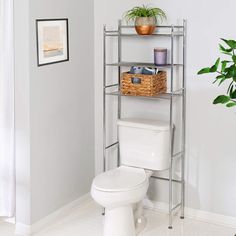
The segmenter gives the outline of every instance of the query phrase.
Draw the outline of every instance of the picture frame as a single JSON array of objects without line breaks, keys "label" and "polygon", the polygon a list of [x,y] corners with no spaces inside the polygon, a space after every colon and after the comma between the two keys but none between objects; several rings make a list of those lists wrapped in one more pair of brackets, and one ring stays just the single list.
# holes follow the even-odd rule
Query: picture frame
[{"label": "picture frame", "polygon": [[69,61],[69,33],[68,18],[63,18],[59,19],[36,19],[36,30],[37,52],[37,63],[39,67],[42,66]]}]

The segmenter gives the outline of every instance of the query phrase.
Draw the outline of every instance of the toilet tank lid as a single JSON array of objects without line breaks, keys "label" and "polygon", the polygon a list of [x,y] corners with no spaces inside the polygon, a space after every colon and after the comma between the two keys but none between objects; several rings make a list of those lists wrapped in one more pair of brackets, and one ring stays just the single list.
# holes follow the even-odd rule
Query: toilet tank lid
[{"label": "toilet tank lid", "polygon": [[121,118],[123,119],[119,119],[117,123],[119,127],[120,126],[123,126],[136,128],[147,129],[157,131],[165,131],[169,130],[169,122],[161,120],[146,119],[140,118]]}]

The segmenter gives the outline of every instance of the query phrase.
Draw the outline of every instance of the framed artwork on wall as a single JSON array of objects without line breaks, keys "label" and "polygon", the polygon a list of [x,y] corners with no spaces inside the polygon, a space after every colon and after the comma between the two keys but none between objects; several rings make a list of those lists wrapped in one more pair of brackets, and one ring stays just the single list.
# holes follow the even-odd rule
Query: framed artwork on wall
[{"label": "framed artwork on wall", "polygon": [[69,61],[69,50],[68,19],[65,18],[61,19],[36,19],[36,29],[37,51],[37,60],[38,66],[42,66],[62,62]]}]

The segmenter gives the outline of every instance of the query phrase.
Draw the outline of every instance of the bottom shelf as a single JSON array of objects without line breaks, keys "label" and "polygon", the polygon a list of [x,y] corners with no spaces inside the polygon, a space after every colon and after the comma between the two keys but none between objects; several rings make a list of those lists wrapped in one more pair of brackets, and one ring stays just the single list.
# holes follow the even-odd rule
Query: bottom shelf
[{"label": "bottom shelf", "polygon": [[118,91],[112,92],[107,92],[104,94],[114,96],[128,97],[137,98],[154,99],[161,99],[170,100],[172,96],[173,97],[182,97],[183,95],[182,91],[184,90],[182,89],[180,90],[175,91],[172,93],[168,93],[170,92],[155,95],[153,96],[139,96],[125,95]]},{"label": "bottom shelf", "polygon": [[[169,178],[159,177],[155,176],[151,176],[151,178],[152,178],[160,180],[169,181]],[[182,181],[181,180],[173,179],[172,180],[172,181],[178,183],[182,183]]]}]

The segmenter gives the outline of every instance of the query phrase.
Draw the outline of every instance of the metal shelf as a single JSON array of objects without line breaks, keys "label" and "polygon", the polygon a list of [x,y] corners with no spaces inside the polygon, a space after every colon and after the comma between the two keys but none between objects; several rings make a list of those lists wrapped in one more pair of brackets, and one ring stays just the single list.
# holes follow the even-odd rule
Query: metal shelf
[{"label": "metal shelf", "polygon": [[[121,113],[122,107],[122,97],[137,98],[153,100],[163,99],[168,100],[169,108],[169,122],[170,132],[169,155],[170,160],[169,171],[169,178],[154,177],[151,178],[168,181],[169,185],[169,228],[172,229],[172,224],[173,212],[181,207],[181,219],[184,218],[185,194],[185,180],[184,176],[185,172],[185,146],[186,114],[186,87],[185,89],[186,81],[185,73],[186,57],[186,21],[184,20],[182,25],[168,25],[156,26],[157,30],[153,35],[144,36],[134,33],[135,26],[127,25],[122,25],[120,20],[117,30],[107,30],[105,25],[104,27],[103,42],[103,116],[103,168],[106,172],[107,155],[107,150],[111,148],[117,148],[118,152],[117,151],[118,166],[120,163],[119,140],[119,135],[117,136],[117,140],[114,144],[106,145],[106,134],[107,130],[106,123],[106,102],[107,96],[116,96],[118,101],[118,107],[117,118],[120,119],[122,115]],[[151,97],[143,96],[134,96],[124,95],[120,93],[121,85],[122,67],[130,67],[135,66],[156,68],[164,70],[166,69],[170,69],[170,81],[167,93],[155,95]],[[168,37],[170,44],[170,64],[158,66],[147,62],[127,62],[122,60],[122,42],[128,38],[149,38]],[[174,153],[175,126],[173,121],[174,105],[175,98],[180,98],[182,106],[177,111],[181,113],[181,151],[177,153]],[[118,42],[118,49],[117,53],[118,59],[116,63],[107,63],[106,59],[107,57],[107,47],[106,43],[109,38],[107,37],[115,37]],[[118,80],[113,84],[107,85],[107,67],[118,67]],[[173,195],[173,183],[178,183],[181,187],[181,202],[174,206]],[[175,158],[180,158],[181,162],[181,175],[180,179],[173,178],[173,162]],[[177,90],[174,89],[174,68],[180,68],[183,73],[180,85],[181,88]],[[183,59],[182,63],[174,63],[174,46],[179,44],[178,43],[182,43],[178,51],[183,55]],[[173,44],[176,39],[177,44]]]},{"label": "metal shelf", "polygon": [[[171,64],[161,65],[156,65],[152,63],[135,62],[126,62],[122,61],[124,62],[111,63],[107,63],[106,66],[127,67],[135,66],[144,67],[149,67],[153,68],[164,69],[171,68],[172,66]],[[183,64],[173,64],[174,67],[178,67],[183,66]]]},{"label": "metal shelf", "polygon": [[[133,25],[119,25],[119,29],[117,30],[107,30],[104,32],[104,36],[119,37],[134,37],[149,38],[158,36],[169,37],[180,37],[184,36],[184,26],[176,25],[156,25],[156,29],[158,29],[157,31],[150,35],[140,35],[136,33],[130,32],[122,32],[122,29],[135,29],[135,26]],[[168,32],[164,32],[167,30],[163,31],[162,29],[166,29],[170,31]],[[162,30],[158,32],[159,29],[161,29]]]},{"label": "metal shelf", "polygon": [[[164,28],[173,29],[171,28],[178,29],[184,29],[184,26],[182,25],[157,25],[154,27],[159,28]],[[120,28],[135,28],[135,25],[120,25]]]},{"label": "metal shelf", "polygon": [[107,92],[104,94],[108,95],[115,96],[127,97],[134,98],[151,99],[159,99],[170,100],[172,96],[173,97],[180,97],[184,94],[178,92],[180,91],[178,90],[171,93],[167,93],[159,94],[152,96],[134,96],[121,94],[119,91],[111,92]]},{"label": "metal shelf", "polygon": [[150,35],[140,35],[136,33],[120,33],[112,32],[109,32],[105,33],[105,36],[114,37],[134,37],[149,38],[158,36],[159,37],[179,37],[184,36],[184,33],[182,32],[164,33],[164,32],[157,33],[159,32],[155,33],[154,33]]},{"label": "metal shelf", "polygon": [[[170,181],[170,179],[168,178],[153,176],[150,177],[152,178],[165,181]],[[183,182],[181,181],[182,180],[172,179],[172,181],[180,184]]]}]

